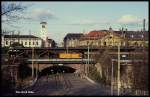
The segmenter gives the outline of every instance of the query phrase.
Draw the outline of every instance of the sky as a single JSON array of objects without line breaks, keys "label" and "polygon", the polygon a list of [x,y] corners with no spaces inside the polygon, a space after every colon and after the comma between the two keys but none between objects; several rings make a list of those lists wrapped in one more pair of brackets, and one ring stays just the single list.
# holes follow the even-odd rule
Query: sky
[{"label": "sky", "polygon": [[20,2],[25,5],[30,5],[25,11],[22,15],[30,19],[19,20],[12,24],[18,27],[10,27],[6,24],[2,24],[2,28],[7,29],[5,28],[10,29],[18,31],[22,34],[27,34],[32,33],[30,34],[38,36],[41,34],[39,34],[41,30],[40,25],[41,27],[40,22],[44,21],[48,23],[48,37],[55,40],[58,43],[62,42],[64,37],[68,33],[87,33],[93,30],[101,30],[106,29],[106,31],[110,27],[115,30],[119,30],[123,27],[128,29],[129,30],[133,30],[137,31],[142,29],[142,25],[144,17],[146,20],[146,28],[148,31],[148,2],[80,2],[54,2],[50,1],[52,2]]}]

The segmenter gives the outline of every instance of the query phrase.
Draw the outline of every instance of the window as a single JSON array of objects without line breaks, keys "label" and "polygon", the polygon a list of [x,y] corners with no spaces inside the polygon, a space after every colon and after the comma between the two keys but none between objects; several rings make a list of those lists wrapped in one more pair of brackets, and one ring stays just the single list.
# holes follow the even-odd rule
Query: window
[{"label": "window", "polygon": [[12,40],[11,42],[10,40],[10,45],[13,44]]},{"label": "window", "polygon": [[33,40],[33,44],[34,46],[34,42]]},{"label": "window", "polygon": [[45,28],[45,25],[42,25],[42,28]]},{"label": "window", "polygon": [[89,41],[88,40],[86,44],[89,45]]},{"label": "window", "polygon": [[135,35],[131,35],[132,39],[134,36]]},{"label": "window", "polygon": [[141,35],[141,38],[144,38],[144,35]]},{"label": "window", "polygon": [[133,44],[136,46],[138,46],[138,43],[136,42]]},{"label": "window", "polygon": [[38,46],[38,41],[36,43]]},{"label": "window", "polygon": [[99,41],[98,44],[101,45],[101,41]]},{"label": "window", "polygon": [[31,42],[29,42],[29,45],[31,45]]},{"label": "window", "polygon": [[6,45],[8,45],[8,41],[6,41]]},{"label": "window", "polygon": [[106,46],[106,42],[104,42],[104,46]]},{"label": "window", "polygon": [[25,45],[27,45],[27,42],[25,42]]}]

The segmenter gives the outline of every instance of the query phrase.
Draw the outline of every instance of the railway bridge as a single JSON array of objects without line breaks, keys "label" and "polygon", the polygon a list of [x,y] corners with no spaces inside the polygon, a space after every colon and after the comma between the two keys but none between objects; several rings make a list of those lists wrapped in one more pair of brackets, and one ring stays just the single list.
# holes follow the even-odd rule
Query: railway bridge
[{"label": "railway bridge", "polygon": [[[77,70],[84,71],[84,72],[87,71],[89,66],[96,63],[95,60],[90,57],[92,54],[96,54],[97,52],[106,50],[111,50],[113,52],[117,52],[118,48],[116,47],[89,47],[91,48],[83,47],[71,47],[67,48],[67,51],[64,47],[46,48],[20,48],[16,47],[14,48],[10,48],[8,54],[9,54],[9,58],[14,57],[13,60],[14,58],[13,62],[15,63],[15,61],[18,62],[18,59],[21,57],[25,58],[24,59],[24,63],[29,66],[29,67],[38,69],[40,71],[51,66],[56,65],[62,64],[69,67],[73,68]],[[60,58],[59,54],[61,53],[75,53],[83,55],[79,57],[68,57]],[[127,47],[120,47],[120,53],[122,53],[126,52],[126,54],[127,54],[133,51],[137,48]],[[139,51],[140,50],[143,48],[138,48]],[[116,53],[110,53],[113,54],[118,54]]]}]

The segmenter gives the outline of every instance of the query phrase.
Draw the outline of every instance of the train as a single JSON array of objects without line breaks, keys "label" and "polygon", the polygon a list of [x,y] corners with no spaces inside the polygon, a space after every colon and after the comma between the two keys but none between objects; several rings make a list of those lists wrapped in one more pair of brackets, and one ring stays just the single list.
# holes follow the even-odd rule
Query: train
[{"label": "train", "polygon": [[82,54],[80,53],[59,53],[59,58],[68,59],[75,59],[82,58]]}]

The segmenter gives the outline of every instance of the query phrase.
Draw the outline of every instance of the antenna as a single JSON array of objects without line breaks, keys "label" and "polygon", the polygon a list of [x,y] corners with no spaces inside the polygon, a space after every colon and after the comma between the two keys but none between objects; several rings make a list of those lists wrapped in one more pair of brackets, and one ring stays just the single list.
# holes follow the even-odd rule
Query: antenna
[{"label": "antenna", "polygon": [[29,30],[29,48],[31,44],[31,30]]},{"label": "antenna", "polygon": [[20,35],[20,31],[18,29],[18,43],[20,43],[20,38],[19,40]]}]

